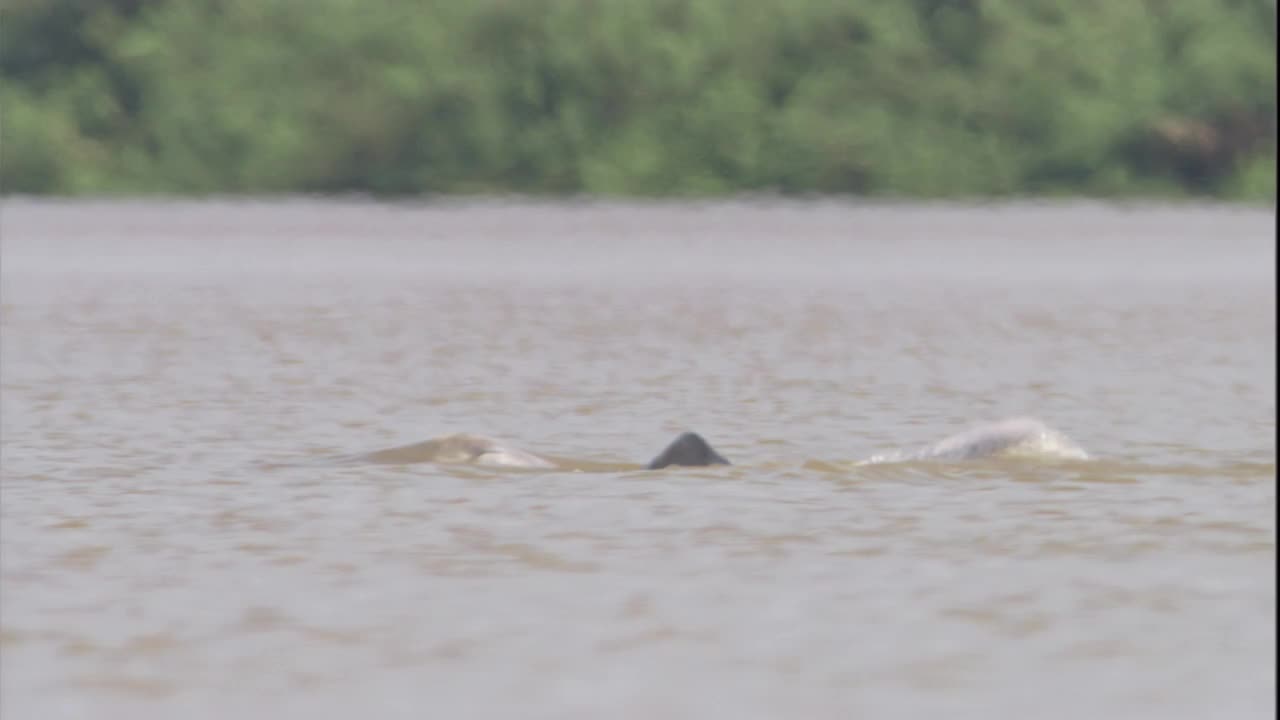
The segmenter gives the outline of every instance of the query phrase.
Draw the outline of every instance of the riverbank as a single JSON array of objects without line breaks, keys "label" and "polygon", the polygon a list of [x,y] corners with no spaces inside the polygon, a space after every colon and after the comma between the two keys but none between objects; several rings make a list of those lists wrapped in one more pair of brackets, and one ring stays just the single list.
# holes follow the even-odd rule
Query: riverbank
[{"label": "riverbank", "polygon": [[6,12],[0,56],[5,121],[0,129],[0,187],[6,193],[63,195],[349,193],[395,196],[495,194],[696,197],[765,193],[924,198],[997,197],[1195,198],[1275,202],[1275,4],[1268,2],[1082,4],[1064,13],[1055,3],[1020,0],[892,3],[859,8],[825,0],[753,4],[748,10],[729,0],[674,0],[611,4],[564,0],[517,3],[351,3],[327,0],[306,4],[112,0],[100,4],[23,2]]}]

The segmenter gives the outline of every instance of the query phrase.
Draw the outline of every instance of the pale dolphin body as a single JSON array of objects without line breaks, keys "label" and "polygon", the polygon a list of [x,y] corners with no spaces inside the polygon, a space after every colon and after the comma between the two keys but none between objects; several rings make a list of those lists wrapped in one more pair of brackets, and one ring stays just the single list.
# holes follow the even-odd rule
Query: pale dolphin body
[{"label": "pale dolphin body", "polygon": [[555,467],[554,463],[531,453],[518,449],[492,437],[460,433],[426,441],[435,462],[462,464],[472,464],[481,466],[536,469],[549,469]]},{"label": "pale dolphin body", "polygon": [[[344,459],[348,462],[366,462],[390,464],[403,464],[427,462],[524,469],[552,469],[579,465],[596,466],[592,463],[562,463],[521,450],[493,437],[464,433],[458,433],[439,437],[411,445],[393,448]],[[674,466],[691,466],[728,465],[729,461],[714,450],[701,436],[691,432],[681,434],[644,468],[654,470]],[[634,467],[617,466],[617,469],[629,469]]]},{"label": "pale dolphin body", "polygon": [[875,456],[859,464],[911,461],[948,461],[993,458],[1013,458],[1082,460],[1090,458],[1087,452],[1064,434],[1033,418],[1021,417],[978,425],[914,452],[898,452]]}]

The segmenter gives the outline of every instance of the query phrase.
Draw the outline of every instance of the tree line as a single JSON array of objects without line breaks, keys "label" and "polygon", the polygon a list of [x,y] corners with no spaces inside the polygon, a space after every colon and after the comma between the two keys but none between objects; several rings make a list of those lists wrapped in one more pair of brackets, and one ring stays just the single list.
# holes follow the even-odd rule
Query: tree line
[{"label": "tree line", "polygon": [[362,193],[387,195],[523,193],[685,197],[760,192],[933,198],[1027,196],[1196,197],[1275,201],[1275,0],[767,0],[306,0],[9,0],[0,23],[0,191],[9,194],[199,194]]}]

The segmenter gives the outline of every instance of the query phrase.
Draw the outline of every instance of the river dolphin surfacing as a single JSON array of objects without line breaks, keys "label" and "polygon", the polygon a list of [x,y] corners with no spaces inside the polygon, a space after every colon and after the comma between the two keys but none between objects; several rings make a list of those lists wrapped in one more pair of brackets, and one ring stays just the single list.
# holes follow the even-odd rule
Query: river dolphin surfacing
[{"label": "river dolphin surfacing", "polygon": [[910,461],[959,461],[998,458],[1018,458],[1048,460],[1088,460],[1090,455],[1066,435],[1034,418],[1020,417],[977,425],[914,452],[896,452],[874,456],[858,464],[874,464]]},{"label": "river dolphin surfacing", "polygon": [[692,466],[696,467],[714,465],[730,465],[729,461],[712,448],[699,434],[691,432],[685,432],[680,435],[646,466],[646,469],[655,470],[673,466]]},{"label": "river dolphin surfacing", "polygon": [[[978,425],[914,452],[900,451],[877,455],[853,465],[861,465],[916,461],[962,461],[995,458],[1021,458],[1037,460],[1086,460],[1090,456],[1066,435],[1032,418],[1013,418],[996,422]],[[603,463],[544,457],[519,449],[493,437],[464,433],[436,437],[419,443],[342,458],[342,462],[393,464],[434,463],[531,470],[552,469],[599,472],[636,470],[638,466],[631,464]],[[674,466],[699,467],[731,464],[697,433],[684,431],[642,469],[658,470]]]},{"label": "river dolphin surfacing", "polygon": [[556,467],[551,461],[509,445],[492,437],[462,433],[429,440],[424,444],[434,444],[432,459],[437,462],[448,463],[462,463],[493,467],[540,469],[550,469]]},{"label": "river dolphin surfacing", "polygon": [[[350,462],[369,462],[383,464],[406,464],[428,462],[447,464],[523,469],[555,469],[597,465],[593,463],[560,462],[524,451],[493,437],[467,433],[458,433],[430,439],[419,443],[383,450],[345,459]],[[729,461],[713,449],[701,436],[690,431],[680,435],[644,468],[654,470],[675,466],[691,466],[728,465]],[[615,469],[626,469],[626,465]]]},{"label": "river dolphin surfacing", "polygon": [[990,423],[981,424],[942,440],[917,454],[919,459],[952,460],[964,460],[997,457],[1017,457],[1051,459],[1087,459],[1088,455],[1082,448],[1064,434],[1036,419],[1027,417],[1018,417]]}]

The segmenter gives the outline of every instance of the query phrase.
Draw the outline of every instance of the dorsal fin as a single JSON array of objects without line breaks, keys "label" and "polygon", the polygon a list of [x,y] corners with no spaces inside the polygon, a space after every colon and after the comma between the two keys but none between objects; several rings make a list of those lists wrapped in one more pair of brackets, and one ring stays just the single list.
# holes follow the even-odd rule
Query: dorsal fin
[{"label": "dorsal fin", "polygon": [[661,469],[670,466],[693,466],[730,465],[729,461],[719,454],[699,435],[693,432],[686,432],[681,434],[674,440],[656,457],[645,468],[651,470]]}]

